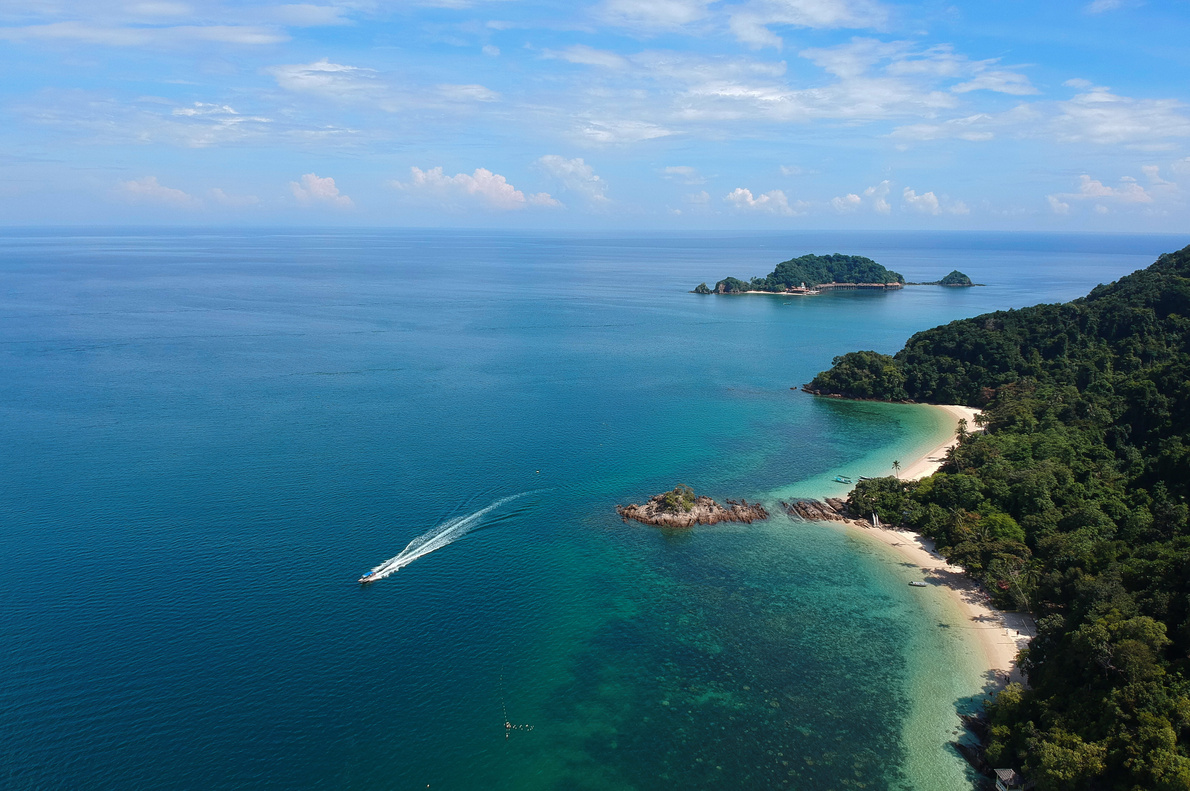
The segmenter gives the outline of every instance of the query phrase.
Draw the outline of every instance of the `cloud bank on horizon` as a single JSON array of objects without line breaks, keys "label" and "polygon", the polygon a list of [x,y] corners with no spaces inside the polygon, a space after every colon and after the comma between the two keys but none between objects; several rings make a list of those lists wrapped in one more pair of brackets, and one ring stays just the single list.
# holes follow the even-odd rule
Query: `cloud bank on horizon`
[{"label": "cloud bank on horizon", "polygon": [[7,224],[142,223],[675,228],[890,228],[1184,231],[1190,213],[1190,55],[1182,45],[1190,31],[1190,8],[1184,0],[1061,2],[1034,4],[888,2],[881,0],[333,0],[293,3],[232,0],[0,0],[0,60],[4,67],[0,202]]}]

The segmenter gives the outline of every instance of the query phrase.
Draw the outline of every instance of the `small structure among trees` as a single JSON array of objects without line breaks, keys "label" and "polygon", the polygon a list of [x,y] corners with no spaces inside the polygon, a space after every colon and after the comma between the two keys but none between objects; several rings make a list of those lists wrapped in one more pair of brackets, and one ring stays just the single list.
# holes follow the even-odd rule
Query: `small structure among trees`
[{"label": "small structure among trees", "polygon": [[1033,788],[1034,783],[1030,781],[1026,781],[1016,770],[1002,768],[993,770],[996,778],[995,787],[997,791],[1026,791]]}]

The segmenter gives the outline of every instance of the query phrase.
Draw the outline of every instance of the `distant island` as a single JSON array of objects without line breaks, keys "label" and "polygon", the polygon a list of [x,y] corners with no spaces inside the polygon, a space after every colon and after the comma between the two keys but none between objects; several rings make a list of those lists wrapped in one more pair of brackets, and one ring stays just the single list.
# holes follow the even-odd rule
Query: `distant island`
[{"label": "distant island", "polygon": [[792,294],[817,294],[825,290],[846,289],[899,289],[906,285],[975,286],[967,275],[955,270],[940,280],[927,283],[907,283],[900,273],[890,270],[870,258],[836,253],[828,255],[808,254],[779,263],[769,275],[744,281],[734,277],[728,277],[718,281],[712,289],[704,282],[693,289],[692,294],[734,294],[757,293]]},{"label": "distant island", "polygon": [[980,285],[975,283],[965,274],[957,270],[953,270],[939,281],[917,282],[909,282],[904,285],[936,285],[952,287],[968,287]]},{"label": "distant island", "polygon": [[616,511],[626,523],[630,519],[650,525],[664,527],[687,528],[697,524],[711,525],[721,522],[750,522],[768,519],[768,514],[762,505],[728,500],[724,506],[705,496],[697,496],[689,486],[680,484],[671,491],[661,493],[652,497],[643,505],[617,506]]}]

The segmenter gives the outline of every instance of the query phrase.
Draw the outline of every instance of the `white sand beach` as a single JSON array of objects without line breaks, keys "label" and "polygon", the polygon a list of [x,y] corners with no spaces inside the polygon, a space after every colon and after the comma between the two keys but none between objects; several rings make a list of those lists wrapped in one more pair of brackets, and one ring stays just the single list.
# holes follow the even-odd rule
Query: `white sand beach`
[{"label": "white sand beach", "polygon": [[955,434],[959,419],[966,419],[970,431],[976,431],[975,416],[979,414],[979,410],[971,407],[955,405],[933,405],[938,409],[943,410],[953,416],[953,427],[947,439],[920,457],[902,465],[900,473],[900,477],[908,479],[918,479],[932,474],[938,470],[944,460],[946,453],[958,443]]},{"label": "white sand beach", "polygon": [[[1021,613],[1000,611],[991,606],[987,593],[964,573],[960,567],[951,565],[935,552],[932,540],[913,532],[884,527],[876,528],[849,521],[849,528],[884,544],[906,561],[921,569],[924,581],[945,591],[963,615],[966,628],[987,659],[986,668],[1001,686],[1009,681],[1023,681],[1014,658],[1036,632],[1031,616]],[[949,438],[923,455],[902,466],[901,477],[909,479],[921,478],[937,472],[948,450],[957,445],[953,429]],[[980,411],[971,407],[939,404],[938,408],[952,415],[955,430],[960,418],[966,419],[971,430],[975,430],[974,416]]]}]

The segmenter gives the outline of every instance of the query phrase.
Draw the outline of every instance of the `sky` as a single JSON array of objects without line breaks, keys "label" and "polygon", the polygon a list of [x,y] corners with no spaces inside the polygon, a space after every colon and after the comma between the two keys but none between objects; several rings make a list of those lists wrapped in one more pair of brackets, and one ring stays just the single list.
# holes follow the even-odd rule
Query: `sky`
[{"label": "sky", "polygon": [[290,4],[249,0],[0,0],[0,225],[256,225],[588,229],[931,229],[1184,232],[1190,223],[1190,0],[982,0],[978,2],[886,2],[882,0],[318,0]]}]

